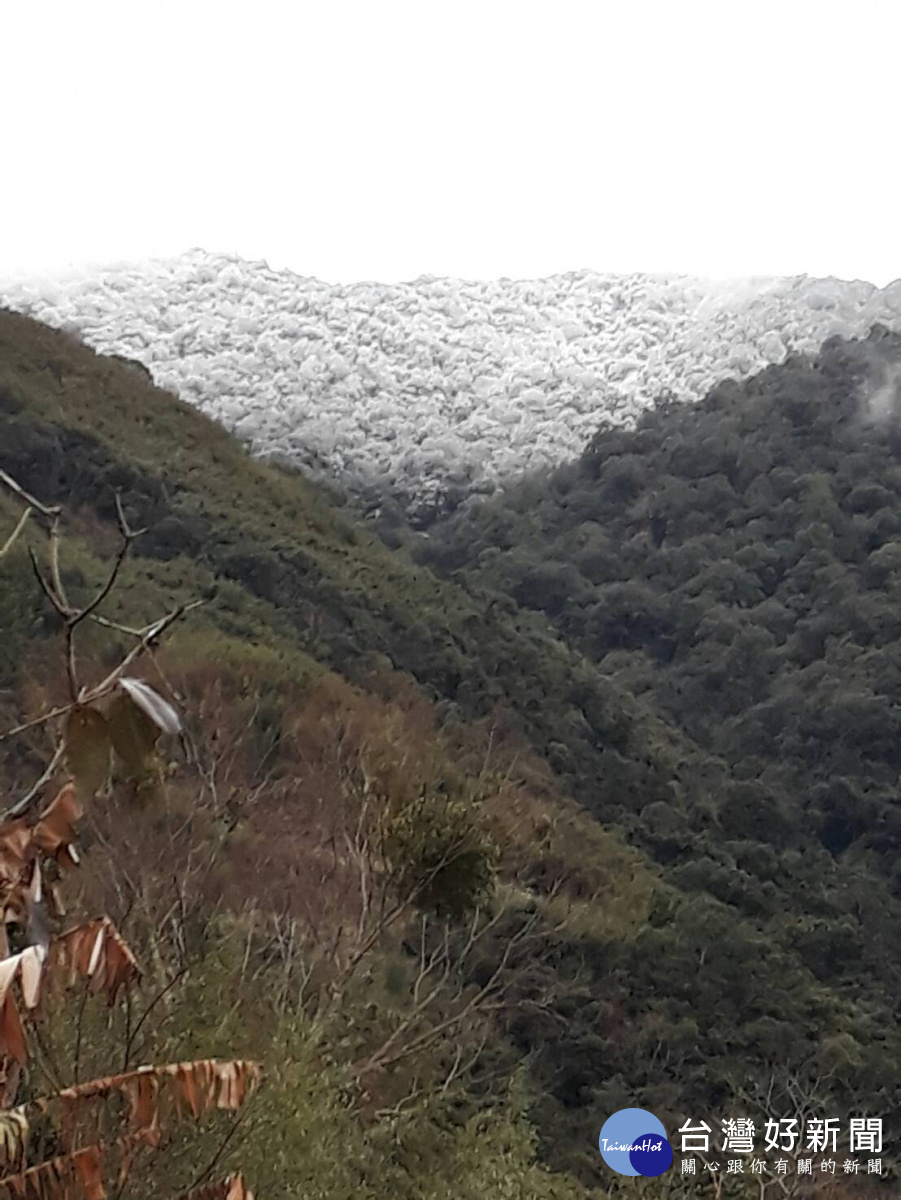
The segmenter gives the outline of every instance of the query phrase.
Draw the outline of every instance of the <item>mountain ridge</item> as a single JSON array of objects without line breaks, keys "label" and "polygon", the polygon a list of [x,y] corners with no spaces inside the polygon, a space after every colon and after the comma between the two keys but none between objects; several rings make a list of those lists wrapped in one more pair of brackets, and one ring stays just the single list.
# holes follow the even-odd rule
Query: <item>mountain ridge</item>
[{"label": "mountain ridge", "polygon": [[331,285],[238,258],[194,251],[178,259],[116,266],[84,278],[0,284],[0,302],[82,336],[94,349],[136,358],[152,371],[155,379],[236,432],[256,453],[295,463],[352,491],[399,495],[412,508],[494,490],[521,471],[554,465],[578,453],[601,419],[630,424],[661,392],[694,401],[726,374],[743,378],[795,351],[814,351],[828,335],[864,335],[874,322],[894,327],[901,316],[901,283],[880,289],[871,284],[801,276],[713,282],[681,276],[616,276],[584,271],[529,281],[457,281],[426,277],[408,284]]}]

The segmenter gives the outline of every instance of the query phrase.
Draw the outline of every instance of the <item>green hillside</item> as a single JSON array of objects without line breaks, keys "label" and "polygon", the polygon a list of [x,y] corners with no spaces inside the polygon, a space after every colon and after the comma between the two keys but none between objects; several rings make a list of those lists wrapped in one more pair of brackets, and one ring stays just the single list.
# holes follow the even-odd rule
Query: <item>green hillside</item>
[{"label": "green hillside", "polygon": [[[625,823],[680,890],[721,901],[739,928],[749,921],[784,958],[773,1010],[759,1004],[745,979],[735,1017],[759,1038],[759,1052],[784,1054],[786,1063],[829,1050],[842,1086],[864,1087],[872,1105],[897,1113],[900,1058],[895,1003],[901,971],[901,607],[901,404],[901,338],[876,328],[864,343],[830,340],[816,359],[794,358],[742,384],[726,380],[695,407],[663,404],[645,413],[635,430],[601,429],[578,461],[522,483],[431,532],[416,550],[419,561],[545,615],[568,644],[671,723],[704,755],[716,782],[702,795],[683,791],[674,803],[649,798],[637,821]],[[672,1023],[699,1012],[670,994],[664,1003]],[[787,1023],[791,989],[806,977],[806,999]],[[668,946],[654,965],[662,981],[673,949]],[[831,1006],[828,1035],[817,1005]]]},{"label": "green hillside", "polygon": [[[421,1081],[444,1079],[462,1027],[439,1036],[453,993],[422,1017],[422,1059],[345,1076],[401,1017],[416,939],[405,925],[386,935],[316,1041],[316,1003],[279,1007],[281,1099],[297,1105],[297,1139],[324,1147],[301,1168],[282,1147],[276,1188],[308,1186],[335,1200],[360,1182],[366,1196],[444,1196],[480,1128],[491,1130],[484,1162],[454,1194],[503,1169],[518,1189],[490,1195],[569,1197],[616,1185],[597,1159],[597,1130],[614,1109],[642,1104],[675,1129],[687,1118],[725,1119],[775,1073],[785,1089],[799,1083],[840,1112],[898,1117],[901,1043],[894,1015],[901,951],[894,797],[891,622],[892,435],[834,427],[832,407],[847,406],[855,352],[835,345],[817,366],[794,362],[740,388],[726,385],[697,408],[658,411],[633,433],[602,431],[580,463],[522,486],[432,535],[417,557],[390,549],[297,475],[250,460],[231,436],[133,371],[23,317],[0,312],[0,466],[39,499],[66,507],[65,580],[75,594],[95,587],[115,547],[116,494],[131,525],[145,528],[103,613],[117,624],[141,624],[194,597],[206,601],[174,631],[160,666],[195,723],[198,746],[232,737],[234,813],[214,906],[218,923],[253,945],[247,911],[303,916],[305,879],[320,868],[312,845],[350,797],[360,770],[420,821],[472,821],[497,895],[515,899],[475,961],[457,961],[442,987],[476,988],[519,946],[518,973],[478,1031],[454,1084],[426,1109],[406,1101]],[[56,646],[53,621],[22,546],[0,563],[0,710],[8,727],[58,697],[60,676],[41,665]],[[259,988],[235,1003],[248,1053],[267,1022],[269,948],[261,957]],[[11,793],[28,786],[47,744],[28,736],[0,764]],[[234,1031],[235,1018],[207,1011],[200,984],[191,1023],[171,1034],[180,1048],[198,1026]],[[242,957],[226,938],[222,948],[200,945],[196,978],[211,978]],[[840,465],[858,495],[845,518],[827,506]],[[100,657],[116,652],[119,636],[92,626],[86,645]],[[169,791],[188,803],[191,764],[174,765]],[[827,627],[854,600],[854,637]],[[272,1172],[275,1152],[261,1132],[257,1160]],[[317,964],[322,945],[311,935],[299,958]],[[4,498],[0,516],[11,529],[16,505]],[[354,1168],[336,1170],[349,1143]]]}]

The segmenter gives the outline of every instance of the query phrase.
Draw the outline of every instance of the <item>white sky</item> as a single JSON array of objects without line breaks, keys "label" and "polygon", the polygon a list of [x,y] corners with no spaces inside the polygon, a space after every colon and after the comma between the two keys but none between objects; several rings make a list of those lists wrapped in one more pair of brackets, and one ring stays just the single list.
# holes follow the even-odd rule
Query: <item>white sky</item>
[{"label": "white sky", "polygon": [[4,0],[0,14],[0,86],[4,99],[0,162],[0,276],[23,275],[80,263],[174,255],[195,246],[236,253],[332,281],[411,279],[421,274],[528,277],[585,267],[605,271],[675,271],[719,277],[753,274],[832,274],[884,284],[901,275],[901,146],[898,141],[901,3],[770,0],[258,0],[240,4],[199,0]]}]

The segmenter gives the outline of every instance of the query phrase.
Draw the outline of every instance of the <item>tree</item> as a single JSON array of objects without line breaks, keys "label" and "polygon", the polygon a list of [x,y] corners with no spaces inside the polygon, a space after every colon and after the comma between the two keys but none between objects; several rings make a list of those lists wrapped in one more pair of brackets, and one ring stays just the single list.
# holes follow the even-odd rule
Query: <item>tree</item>
[{"label": "tree", "polygon": [[[111,622],[98,611],[115,587],[123,563],[140,531],[131,529],[116,498],[121,543],[105,581],[86,603],[73,603],[64,584],[61,566],[61,511],[41,504],[1,470],[0,482],[23,506],[22,513],[0,550],[0,558],[10,554],[32,519],[44,522],[48,534],[44,562],[30,549],[33,571],[62,628],[66,699],[0,735],[0,741],[39,728],[53,729],[56,747],[35,783],[4,812],[0,827],[0,1086],[0,1160],[10,1173],[0,1180],[0,1196],[101,1198],[113,1182],[120,1196],[138,1160],[164,1146],[164,1136],[173,1121],[218,1110],[235,1111],[242,1107],[260,1082],[257,1062],[204,1060],[140,1066],[86,1082],[78,1081],[85,1008],[92,993],[103,998],[111,1009],[129,1003],[143,976],[135,955],[107,915],[65,929],[60,883],[66,871],[78,865],[77,828],[84,811],[101,794],[130,783],[145,803],[152,803],[161,767],[155,750],[162,737],[182,734],[180,714],[156,690],[130,673],[192,605],[182,605],[140,630]],[[73,1083],[38,1095],[27,1066],[35,1060],[46,1077],[60,1083],[44,1052],[41,1021],[54,995],[61,999],[74,1024]],[[132,647],[93,684],[84,683],[79,654],[79,633],[90,624],[112,629],[132,640]],[[205,1182],[215,1160],[186,1193],[196,1200],[249,1200],[250,1194],[239,1173],[212,1185]],[[25,945],[13,954],[6,931]],[[48,787],[55,793],[49,804],[43,803]],[[138,1020],[143,1023],[152,1009],[152,1001]],[[132,1037],[124,1050],[127,1065]]]}]

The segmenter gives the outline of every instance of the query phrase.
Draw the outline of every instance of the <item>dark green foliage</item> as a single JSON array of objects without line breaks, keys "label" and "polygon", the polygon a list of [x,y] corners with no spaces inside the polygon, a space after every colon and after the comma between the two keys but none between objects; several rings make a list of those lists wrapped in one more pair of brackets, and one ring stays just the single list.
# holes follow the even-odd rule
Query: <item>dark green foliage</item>
[{"label": "dark green foliage", "polygon": [[[798,1063],[834,1036],[852,1036],[860,1052],[843,1065],[845,1084],[874,1095],[860,1062],[872,1067],[875,1045],[901,1078],[901,1042],[891,1030],[901,955],[899,780],[901,776],[901,418],[893,385],[901,370],[901,338],[876,330],[865,343],[829,342],[816,360],[796,358],[745,383],[724,383],[696,406],[665,405],[645,413],[634,430],[601,429],[577,463],[528,482],[433,529],[415,552],[422,563],[467,572],[472,587],[508,595],[547,616],[567,642],[655,707],[727,776],[711,790],[694,765],[624,824],[666,869],[670,882],[689,896],[717,898],[703,919],[704,972],[688,967],[692,908],[681,904],[662,917],[649,978],[669,1012],[662,1036],[690,1017],[706,1024],[703,1069],[713,1080],[720,1056],[745,1063],[783,1052]],[[772,1022],[766,1042],[753,1032],[765,1015]],[[729,956],[722,959],[713,941],[723,920],[721,935]]]},{"label": "dark green foliage", "polygon": [[394,806],[386,816],[383,838],[383,850],[391,868],[396,890],[400,895],[411,895],[417,907],[451,918],[464,916],[485,901],[491,889],[495,856],[492,848],[484,843],[472,805],[461,798],[424,791],[410,802]]}]

